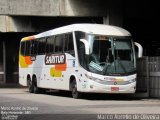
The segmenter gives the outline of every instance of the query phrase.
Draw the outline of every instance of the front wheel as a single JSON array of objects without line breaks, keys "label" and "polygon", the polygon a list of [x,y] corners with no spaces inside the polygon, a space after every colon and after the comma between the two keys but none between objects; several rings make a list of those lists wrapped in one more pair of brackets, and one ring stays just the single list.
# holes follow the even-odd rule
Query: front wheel
[{"label": "front wheel", "polygon": [[72,97],[76,99],[79,99],[81,97],[81,93],[77,91],[77,84],[75,79],[72,83]]}]

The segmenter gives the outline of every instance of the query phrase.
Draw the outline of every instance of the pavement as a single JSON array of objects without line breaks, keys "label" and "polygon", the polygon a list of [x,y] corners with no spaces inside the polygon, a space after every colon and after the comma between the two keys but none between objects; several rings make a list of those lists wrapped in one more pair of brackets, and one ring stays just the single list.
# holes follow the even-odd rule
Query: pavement
[{"label": "pavement", "polygon": [[3,84],[0,83],[0,88],[27,88],[19,84],[15,83],[16,84],[11,83]]},{"label": "pavement", "polygon": [[[36,120],[39,119],[44,119],[46,120],[55,118],[56,120],[59,119],[72,119],[70,118],[79,119],[91,119],[91,120],[95,119],[98,120],[97,115],[102,114],[108,114],[106,115],[113,114],[159,114],[160,112],[160,99],[157,99],[139,98],[124,95],[120,95],[98,94],[86,94],[81,98],[83,99],[73,99],[71,96],[70,92],[48,91],[47,93],[43,94],[35,94],[29,93],[27,88],[16,88],[12,87],[14,88],[0,88],[0,98],[1,116],[7,115],[10,114],[6,112],[14,112],[21,111],[24,113],[22,114],[17,115],[18,119],[27,119],[25,120],[32,119]],[[0,117],[2,118],[0,119],[4,118],[6,117]]]}]

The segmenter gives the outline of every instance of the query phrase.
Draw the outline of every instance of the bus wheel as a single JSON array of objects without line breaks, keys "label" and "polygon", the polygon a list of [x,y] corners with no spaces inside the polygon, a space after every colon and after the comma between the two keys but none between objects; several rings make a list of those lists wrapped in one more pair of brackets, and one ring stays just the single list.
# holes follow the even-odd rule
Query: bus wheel
[{"label": "bus wheel", "polygon": [[79,99],[81,97],[81,93],[77,91],[77,85],[76,80],[73,80],[72,83],[72,90],[71,88],[72,93],[72,97],[76,99]]},{"label": "bus wheel", "polygon": [[40,93],[39,92],[39,88],[37,86],[37,80],[35,76],[32,81],[34,82],[32,82],[33,86],[33,92],[36,94]]},{"label": "bus wheel", "polygon": [[33,87],[32,81],[31,81],[30,77],[26,80],[28,81],[28,85],[29,93],[33,93],[34,92]]}]

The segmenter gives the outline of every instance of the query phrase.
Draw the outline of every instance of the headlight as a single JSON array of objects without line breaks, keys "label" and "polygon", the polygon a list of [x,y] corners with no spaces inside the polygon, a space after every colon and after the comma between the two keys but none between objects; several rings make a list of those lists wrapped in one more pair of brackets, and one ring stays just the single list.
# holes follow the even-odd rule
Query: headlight
[{"label": "headlight", "polygon": [[85,75],[87,78],[96,82],[100,82],[104,80],[102,80],[97,78],[95,78],[86,74]]},{"label": "headlight", "polygon": [[132,79],[128,81],[131,83],[137,81],[135,80],[137,79]]},{"label": "headlight", "polygon": [[92,78],[93,81],[98,82],[102,82],[103,80],[95,78]]},{"label": "headlight", "polygon": [[92,79],[92,77],[90,75],[86,74],[85,75],[88,79]]}]

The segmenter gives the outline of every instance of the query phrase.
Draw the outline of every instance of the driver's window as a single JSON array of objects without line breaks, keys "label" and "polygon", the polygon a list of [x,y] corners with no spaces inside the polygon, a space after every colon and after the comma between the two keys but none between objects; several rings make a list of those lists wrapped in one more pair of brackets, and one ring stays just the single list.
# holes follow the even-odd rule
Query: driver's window
[{"label": "driver's window", "polygon": [[80,41],[79,50],[79,61],[80,63],[84,68],[85,64],[85,45],[81,42]]},{"label": "driver's window", "polygon": [[90,57],[91,61],[92,61],[96,63],[99,63],[99,57],[100,59],[99,55],[100,51],[98,50],[100,50],[99,46],[100,48],[99,41],[97,40],[95,40],[93,44],[93,51],[91,55],[91,59]]},{"label": "driver's window", "polygon": [[85,33],[83,32],[77,31],[75,32],[76,42],[78,52],[78,56],[79,62],[82,67],[86,68],[86,58],[85,51],[85,47],[84,43],[81,42],[80,39],[85,39]]},{"label": "driver's window", "polygon": [[92,61],[96,63],[97,63],[100,62],[98,63],[107,62],[112,62],[113,60],[111,49],[111,42],[108,40],[94,40],[93,47],[93,51],[91,57]]}]

